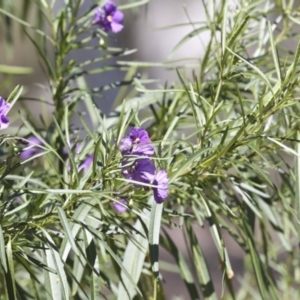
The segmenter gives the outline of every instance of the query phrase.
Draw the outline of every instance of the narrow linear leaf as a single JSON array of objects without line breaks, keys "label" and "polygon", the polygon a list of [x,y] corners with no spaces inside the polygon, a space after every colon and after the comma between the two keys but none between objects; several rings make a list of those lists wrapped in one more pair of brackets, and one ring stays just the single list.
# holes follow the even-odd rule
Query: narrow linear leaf
[{"label": "narrow linear leaf", "polygon": [[[124,254],[123,259],[123,263],[124,267],[128,272],[131,276],[133,281],[137,284],[141,274],[148,246],[148,240],[139,234],[136,238],[136,243],[130,240],[127,245]],[[132,300],[137,293],[136,289],[130,282],[127,276],[121,271],[121,275],[123,283],[120,282],[118,288],[118,300]],[[140,220],[139,220],[134,224],[134,228],[139,231],[143,232],[143,227]],[[127,287],[125,291],[124,285]],[[147,210],[145,213],[147,214]]]},{"label": "narrow linear leaf", "polygon": [[189,238],[191,251],[193,260],[193,264],[196,270],[201,289],[205,299],[213,300],[217,300],[217,296],[215,291],[214,288],[213,283],[207,264],[203,253],[199,242],[196,236],[190,223],[191,222],[186,222],[186,228]]},{"label": "narrow linear leaf", "polygon": [[7,268],[7,262],[6,257],[5,242],[4,237],[1,225],[0,226],[0,261],[5,272],[7,273],[8,269]]},{"label": "narrow linear leaf", "polygon": [[163,209],[163,205],[161,204],[157,204],[155,201],[153,195],[152,198],[153,202],[152,204],[148,231],[149,233],[149,244],[150,258],[152,266],[152,270],[154,274],[157,279],[159,278],[159,241],[161,222],[162,213]]},{"label": "narrow linear leaf", "polygon": [[9,299],[10,300],[15,300],[17,299],[16,286],[15,281],[14,262],[12,248],[11,240],[10,237],[6,247],[6,251],[8,266],[8,271],[6,274],[6,281]]},{"label": "narrow linear leaf", "polygon": [[72,233],[69,226],[67,218],[64,211],[60,206],[56,206],[61,223],[65,231],[66,237],[64,238],[68,239],[69,242],[72,248],[76,255],[80,255],[79,254],[78,250],[74,241],[74,236],[73,238]]},{"label": "narrow linear leaf", "polygon": [[54,276],[57,278],[53,278],[52,273],[50,274],[51,280],[51,286],[53,290],[56,293],[60,293],[56,291],[61,289],[62,295],[61,293],[62,298],[52,298],[55,299],[63,299],[68,300],[69,298],[69,287],[66,275],[64,268],[64,265],[60,256],[56,249],[53,248],[53,246],[57,247],[56,246],[50,235],[43,229],[41,229],[41,230],[48,241],[48,245],[49,249],[45,251],[46,259],[49,264],[51,264],[51,268],[56,269],[57,273],[58,276]]},{"label": "narrow linear leaf", "polygon": [[191,273],[190,268],[186,262],[182,254],[179,250],[179,249],[174,243],[172,239],[166,231],[164,229],[164,237],[162,237],[161,241],[161,245],[174,257],[178,266],[180,270],[180,274],[183,279],[186,286],[190,295],[190,299],[196,300],[200,300],[201,299],[198,293],[196,284],[194,280],[193,274]]}]

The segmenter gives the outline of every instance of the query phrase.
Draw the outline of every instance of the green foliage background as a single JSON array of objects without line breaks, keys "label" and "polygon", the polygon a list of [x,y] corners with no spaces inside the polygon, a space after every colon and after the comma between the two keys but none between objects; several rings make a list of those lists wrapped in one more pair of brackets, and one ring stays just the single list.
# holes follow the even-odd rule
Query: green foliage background
[{"label": "green foliage background", "polygon": [[[206,22],[191,23],[191,32],[179,41],[174,52],[190,39],[205,31],[210,32],[210,39],[191,81],[185,74],[184,68],[177,68],[178,82],[172,86],[149,88],[150,80],[137,76],[137,72],[152,63],[125,62],[121,57],[133,53],[129,50],[111,48],[106,34],[91,26],[94,6],[82,13],[80,9],[83,1],[66,0],[63,8],[53,15],[54,1],[24,1],[21,15],[15,9],[14,2],[2,0],[0,6],[2,42],[6,42],[8,49],[13,49],[13,40],[10,34],[12,24],[23,27],[25,38],[29,38],[36,48],[38,58],[48,79],[46,88],[52,101],[53,113],[51,118],[38,120],[24,105],[17,111],[13,109],[9,114],[17,114],[22,123],[20,131],[13,127],[1,133],[0,195],[0,281],[1,299],[164,299],[164,283],[156,277],[158,254],[157,243],[173,256],[177,264],[177,269],[192,299],[299,299],[300,270],[299,265],[300,164],[299,101],[299,3],[295,1],[237,1],[234,7],[230,1],[198,1],[206,14]],[[155,164],[169,173],[170,195],[163,205],[157,205],[147,191],[129,187],[120,174],[119,142],[129,126],[144,126],[150,134],[156,148]],[[94,105],[94,96],[113,86],[90,90],[85,83],[85,76],[92,73],[104,75],[111,69],[127,70],[127,75],[119,85],[113,85],[119,92],[110,115],[105,115]],[[218,252],[223,280],[222,295],[217,295],[202,248],[203,242],[196,235],[198,226],[209,228]],[[240,288],[234,289],[231,282],[234,275],[223,234],[229,234],[244,252],[245,273],[239,276]],[[24,161],[19,159],[20,139],[33,135],[43,141],[42,152]],[[85,49],[87,54],[93,48],[89,42],[93,39],[99,39],[99,58],[81,63],[68,59],[68,55],[77,49]],[[167,227],[178,226],[182,228],[193,266],[191,270]],[[127,212],[118,215],[110,205],[121,197],[130,200]],[[86,155],[94,153],[93,165],[87,173],[78,172],[78,167]],[[118,57],[118,63],[86,71],[85,67],[99,61],[105,61],[111,57]],[[27,74],[28,69],[11,68],[1,61],[0,72],[4,74]],[[21,98],[27,98],[18,85],[7,99],[13,105]],[[69,120],[74,114],[79,116],[84,131],[78,134]],[[120,6],[121,11],[144,4],[148,1],[127,2]],[[37,14],[37,23],[31,24],[27,14],[31,7]],[[69,144],[81,140],[81,152],[77,155]],[[78,112],[78,103],[85,104],[87,115]],[[172,61],[160,62],[162,67],[172,67]],[[42,99],[36,99],[47,110],[49,105]],[[287,42],[292,42],[298,46],[287,48]],[[68,152],[68,161],[63,154],[64,147]],[[92,128],[86,124],[87,117],[92,124]]]}]

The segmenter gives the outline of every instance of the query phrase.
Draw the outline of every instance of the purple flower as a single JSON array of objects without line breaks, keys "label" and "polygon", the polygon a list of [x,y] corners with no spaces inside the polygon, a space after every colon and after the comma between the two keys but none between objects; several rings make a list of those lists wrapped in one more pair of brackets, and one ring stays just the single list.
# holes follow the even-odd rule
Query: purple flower
[{"label": "purple flower", "polygon": [[[123,175],[127,178],[126,179],[138,182],[145,183],[150,183],[149,178],[153,178],[150,176],[153,176],[155,172],[155,168],[154,164],[149,160],[151,159],[139,159],[130,164],[127,159],[123,161],[122,164],[124,167],[122,171]],[[142,186],[137,183],[133,183],[136,187],[140,187]]]},{"label": "purple flower", "polygon": [[129,136],[125,136],[123,139],[122,137],[119,147],[120,150],[123,155],[129,155],[152,156],[154,153],[154,148],[151,143],[151,141],[148,134],[146,130],[142,128],[132,128],[130,131]]},{"label": "purple flower", "polygon": [[[153,188],[154,198],[157,204],[161,204],[168,195],[168,176],[166,170],[160,170],[155,175],[155,167],[150,158],[154,153],[154,148],[146,130],[142,128],[131,128],[129,135],[122,138],[119,147],[122,154],[125,157],[122,162],[122,169],[121,173],[125,176],[128,181],[134,181],[132,182],[137,187],[144,186],[140,183],[152,184]],[[141,156],[147,157],[145,158],[138,158]]]},{"label": "purple flower", "polygon": [[[120,213],[124,212],[128,209],[127,208],[126,206],[123,206],[128,204],[128,202],[124,199],[120,199],[119,201],[120,203],[116,202],[115,201],[112,205],[117,212]],[[120,204],[121,202],[122,204]],[[124,205],[122,205],[123,203]]]},{"label": "purple flower", "polygon": [[94,155],[92,154],[90,155],[89,155],[83,163],[79,166],[78,171],[84,170],[84,172],[87,172],[90,166],[93,162]]},{"label": "purple flower", "polygon": [[131,141],[130,137],[124,136],[126,137],[122,138],[120,143],[119,148],[122,154],[129,154],[131,150],[132,144],[132,139]]},{"label": "purple flower", "polygon": [[122,30],[124,26],[123,27],[123,22],[124,16],[122,12],[117,9],[117,5],[112,1],[108,0],[105,5],[101,8],[97,8],[95,11],[95,15],[93,20],[93,24],[96,24],[100,26],[103,30],[107,32],[111,31],[114,33],[116,33]]},{"label": "purple flower", "polygon": [[43,146],[43,144],[38,138],[34,136],[29,136],[27,140],[29,141],[28,146],[21,152],[20,157],[23,160],[30,158],[30,157],[39,153],[42,152],[42,149],[36,146],[37,145]]},{"label": "purple flower", "polygon": [[3,129],[7,128],[9,125],[9,120],[7,116],[6,116],[11,106],[9,103],[7,103],[0,95],[0,130]]},{"label": "purple flower", "polygon": [[166,171],[164,170],[159,170],[153,179],[152,184],[156,186],[157,187],[153,188],[154,197],[155,201],[159,204],[161,204],[168,195],[168,176]]}]

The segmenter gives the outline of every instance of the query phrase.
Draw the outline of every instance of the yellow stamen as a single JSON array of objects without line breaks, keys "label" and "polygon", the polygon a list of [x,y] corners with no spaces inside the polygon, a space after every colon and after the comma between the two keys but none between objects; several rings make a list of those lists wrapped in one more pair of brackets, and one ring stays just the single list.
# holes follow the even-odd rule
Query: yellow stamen
[{"label": "yellow stamen", "polygon": [[108,17],[107,15],[107,20],[110,22],[112,22],[112,16],[110,14]]}]

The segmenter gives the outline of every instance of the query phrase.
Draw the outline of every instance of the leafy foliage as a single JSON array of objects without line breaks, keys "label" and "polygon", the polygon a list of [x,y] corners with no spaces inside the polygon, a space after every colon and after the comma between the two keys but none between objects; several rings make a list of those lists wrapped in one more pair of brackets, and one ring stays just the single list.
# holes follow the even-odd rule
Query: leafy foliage
[{"label": "leafy foliage", "polygon": [[[46,27],[32,25],[25,15],[19,16],[12,10],[7,8],[7,1],[0,1],[0,13],[4,19],[19,23],[35,47],[48,81],[45,87],[52,102],[37,99],[47,112],[53,107],[52,117],[37,119],[25,105],[17,113],[22,123],[22,131],[12,127],[1,135],[0,194],[0,291],[5,299],[167,299],[158,264],[160,245],[175,259],[179,273],[191,299],[218,299],[219,293],[215,286],[201,241],[197,235],[200,226],[209,228],[219,256],[221,273],[224,279],[223,299],[297,299],[299,287],[299,263],[300,167],[298,102],[300,46],[287,48],[286,43],[299,39],[298,5],[292,1],[240,1],[235,5],[226,1],[203,1],[203,8],[206,14],[206,23],[191,23],[192,31],[174,47],[174,53],[190,39],[205,31],[209,32],[205,53],[191,79],[185,74],[183,66],[176,68],[179,83],[150,89],[147,84],[153,82],[137,75],[136,70],[152,64],[122,61],[120,57],[132,54],[131,50],[111,48],[108,34],[91,25],[94,5],[83,13],[82,1],[69,0],[57,13],[53,13],[54,1],[28,1],[39,13]],[[121,174],[121,156],[118,145],[130,126],[142,126],[147,129],[156,148],[155,164],[161,169],[167,170],[169,177],[169,197],[163,205],[156,204],[147,187],[139,189],[128,184]],[[86,75],[104,73],[114,69],[127,71],[124,81],[93,89],[89,88],[85,80]],[[240,288],[233,287],[235,271],[231,264],[228,234],[244,252],[245,274],[238,274]],[[110,114],[105,115],[96,107],[94,97],[101,95],[104,90],[122,86]],[[20,159],[21,146],[32,134],[41,141],[37,153],[24,160]],[[86,51],[86,56],[94,48],[90,42],[98,38],[99,57],[81,62],[69,59],[71,53],[80,49]],[[192,267],[188,268],[188,259],[176,245],[170,229],[173,225],[182,228]],[[124,198],[128,200],[127,211],[119,215],[111,206]],[[7,99],[13,106],[21,96],[26,99],[21,87],[17,87]],[[93,163],[87,171],[79,170],[82,163],[93,153]],[[70,120],[76,114],[82,123],[78,131]],[[147,2],[126,3],[122,8],[130,8]],[[118,57],[117,65],[106,62],[112,57]],[[88,116],[83,115],[80,105],[84,105]],[[100,61],[104,63],[101,67],[92,67]],[[172,62],[168,61],[161,66],[172,66]]]}]

